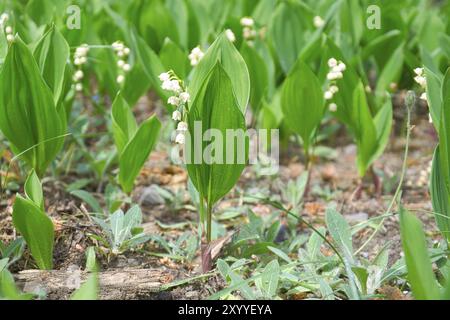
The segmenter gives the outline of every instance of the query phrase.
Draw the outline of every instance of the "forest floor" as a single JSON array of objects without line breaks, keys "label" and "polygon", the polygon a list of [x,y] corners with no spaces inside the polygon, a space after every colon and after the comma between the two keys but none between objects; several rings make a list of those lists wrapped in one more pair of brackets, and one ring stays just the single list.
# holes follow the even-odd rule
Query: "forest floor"
[{"label": "forest floor", "polygon": [[[396,108],[396,129],[385,152],[375,164],[375,170],[383,178],[383,192],[381,196],[375,195],[371,179],[364,180],[364,190],[359,200],[353,196],[359,182],[356,167],[356,147],[348,138],[330,143],[336,145],[326,158],[317,158],[313,167],[310,191],[304,200],[303,208],[300,213],[304,219],[316,226],[323,226],[325,209],[332,203],[336,205],[351,224],[360,223],[376,217],[384,213],[395,191],[400,175],[405,146],[404,131],[404,110]],[[174,241],[187,231],[197,236],[198,213],[189,204],[189,194],[186,189],[188,176],[183,168],[172,164],[165,149],[159,148],[154,151],[139,178],[132,195],[133,201],[140,204],[144,217],[144,229],[146,233],[159,235],[168,241]],[[223,288],[225,284],[220,276],[214,273],[202,278],[200,267],[200,251],[191,261],[175,260],[159,254],[165,252],[153,242],[148,242],[143,249],[128,252],[110,259],[99,257],[101,272],[153,269],[161,271],[160,279],[148,279],[160,282],[162,290],[143,294],[138,287],[123,288],[130,291],[114,297],[125,297],[139,299],[203,299]],[[88,214],[88,206],[67,192],[64,187],[78,178],[68,176],[44,181],[44,190],[47,212],[56,227],[56,244],[54,254],[54,269],[61,271],[83,270],[85,263],[85,249],[97,243],[87,234],[100,232]],[[261,203],[246,203],[244,194],[268,194],[282,198],[282,192],[288,182],[300,176],[305,169],[302,160],[300,148],[291,142],[288,149],[282,152],[280,170],[276,177],[258,176],[253,166],[246,169],[237,186],[220,204],[215,212],[234,211],[230,218],[219,217],[217,221],[229,233],[247,221],[246,210],[250,209],[259,216],[269,215],[276,209]],[[427,185],[421,177],[427,173],[437,141],[433,129],[419,107],[415,114],[403,194],[404,206],[416,213],[424,223],[429,239],[439,239],[433,216],[426,213],[432,210]],[[382,228],[361,254],[371,258],[389,241],[393,242],[390,253],[390,264],[401,256],[401,246],[398,217],[392,216],[386,219]],[[8,242],[16,237],[11,220],[11,207],[15,197],[12,195],[0,203],[0,240]],[[18,275],[24,270],[36,269],[29,255],[26,251],[24,255],[10,270]],[[169,205],[155,190],[155,185],[182,198],[179,206]],[[364,228],[354,236],[354,245],[359,246],[373,233],[373,228]],[[68,298],[69,291],[49,292],[49,298]],[[90,190],[101,202],[101,194],[94,193],[98,186],[90,185]],[[300,225],[297,232],[310,232]]]}]

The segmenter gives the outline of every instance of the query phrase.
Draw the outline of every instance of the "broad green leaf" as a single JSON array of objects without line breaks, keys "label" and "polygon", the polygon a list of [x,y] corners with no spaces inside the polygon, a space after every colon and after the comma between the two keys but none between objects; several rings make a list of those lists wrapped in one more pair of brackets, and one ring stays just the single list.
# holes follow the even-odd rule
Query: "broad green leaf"
[{"label": "broad green leaf", "polygon": [[442,171],[440,164],[440,151],[438,146],[433,157],[432,166],[430,186],[430,192],[433,209],[435,213],[435,217],[437,225],[444,236],[450,241],[450,193],[445,183],[444,173]]},{"label": "broad green leaf", "polygon": [[207,51],[205,55],[198,65],[194,68],[191,81],[189,85],[189,91],[193,100],[195,100],[200,92],[205,81],[210,74],[210,72],[219,61],[221,65],[231,81],[233,91],[236,97],[237,102],[242,114],[245,114],[246,108],[249,100],[250,90],[250,80],[248,70],[245,61],[234,46],[228,39],[223,32],[214,42]]},{"label": "broad green leaf", "polygon": [[131,71],[127,74],[124,85],[121,90],[123,97],[129,105],[135,105],[142,96],[148,91],[151,86],[151,81],[144,70],[143,66],[137,61],[132,67]]},{"label": "broad green leaf", "polygon": [[329,208],[326,212],[326,224],[329,232],[334,241],[340,250],[344,255],[349,262],[353,262],[353,252],[352,237],[351,230],[349,225],[343,216],[333,208]]},{"label": "broad green leaf", "polygon": [[401,237],[408,273],[408,279],[411,285],[414,297],[419,300],[432,300],[439,299],[440,297],[439,289],[432,269],[432,265],[427,250],[425,234],[424,234],[420,220],[403,208],[400,208],[400,225]]},{"label": "broad green leaf", "polygon": [[98,296],[98,274],[96,273],[91,273],[85,283],[82,284],[79,289],[75,291],[71,297],[71,300],[97,300]]},{"label": "broad green leaf", "polygon": [[259,283],[259,286],[262,290],[266,298],[271,298],[275,297],[277,293],[280,274],[280,268],[278,260],[273,260],[268,263],[262,272],[261,277],[255,280],[255,283]]},{"label": "broad green leaf", "polygon": [[135,134],[127,144],[120,155],[119,162],[119,181],[125,193],[131,192],[135,180],[143,166],[147,160],[152,150],[156,144],[161,126],[160,122],[154,115],[141,124]]},{"label": "broad green leaf", "polygon": [[34,170],[32,170],[27,179],[24,186],[26,197],[32,201],[37,206],[43,210],[44,210],[44,201],[42,188],[41,183]]},{"label": "broad green leaf", "polygon": [[[188,113],[189,138],[185,150],[187,154],[187,169],[194,185],[201,195],[212,205],[229,192],[238,180],[246,164],[248,155],[248,140],[246,136],[246,128],[244,116],[234,93],[232,82],[221,63],[217,62],[198,91]],[[204,133],[213,128],[217,134],[212,134],[210,141],[203,141]],[[237,138],[227,135],[227,129],[232,129],[243,137]],[[204,153],[210,153],[212,159],[205,158]],[[202,128],[195,129],[199,124]]]},{"label": "broad green leaf", "polygon": [[[134,29],[132,29],[129,36],[130,40],[130,46],[132,50],[136,56],[137,62],[142,66],[144,71],[149,79],[152,86],[158,94],[161,99],[165,102],[169,97],[169,93],[161,89],[161,83],[158,77],[160,74],[167,71],[157,55],[136,32]],[[170,110],[171,110],[171,107],[167,106]]]},{"label": "broad green leaf", "polygon": [[135,134],[138,127],[135,119],[131,109],[120,93],[116,97],[112,105],[112,124],[114,140],[120,155],[122,153],[125,147]]},{"label": "broad green leaf", "polygon": [[66,41],[60,32],[53,25],[38,42],[34,50],[33,54],[38,64],[44,79],[52,91],[55,105],[57,105],[63,91],[65,72],[66,66],[70,56],[69,47]]},{"label": "broad green leaf", "polygon": [[30,249],[32,255],[37,264],[40,269],[50,270],[53,266],[53,256],[54,230],[52,221],[33,201],[24,198],[19,195],[17,195],[13,208],[13,222],[16,229],[21,233]]},{"label": "broad green leaf", "polygon": [[442,84],[442,106],[440,123],[439,138],[440,142],[439,146],[440,150],[440,166],[442,170],[444,181],[448,191],[450,191],[450,67],[447,71]]},{"label": "broad green leaf", "polygon": [[20,155],[36,172],[38,176],[42,176],[61,148],[63,143],[65,130],[65,122],[55,107],[53,96],[41,75],[37,64],[28,48],[18,37],[11,46],[0,74],[0,121],[0,128],[7,139],[11,142],[14,153]]},{"label": "broad green leaf", "polygon": [[368,106],[365,91],[361,82],[355,89],[353,97],[353,111],[351,117],[352,128],[354,132],[358,148],[357,153],[357,162],[359,175],[364,176],[371,163],[374,154],[376,154],[378,145],[376,129]]},{"label": "broad green leaf", "polygon": [[370,163],[371,163],[380,157],[384,151],[389,141],[390,136],[392,128],[393,114],[393,110],[391,98],[389,97],[373,119],[377,135],[377,149],[375,153],[372,157]]},{"label": "broad green leaf", "polygon": [[381,101],[385,98],[384,94],[389,88],[391,83],[397,83],[400,77],[403,67],[404,56],[403,52],[404,48],[404,44],[401,44],[395,51],[388,61],[386,65],[379,76],[375,92],[377,96],[376,97],[377,105],[381,105]]},{"label": "broad green leaf", "polygon": [[425,67],[425,74],[427,81],[427,86],[426,91],[427,97],[427,101],[429,108],[429,110],[433,124],[438,133],[440,129],[440,124],[442,109],[442,79],[432,71]]},{"label": "broad green leaf", "polygon": [[141,33],[151,48],[157,52],[159,52],[163,44],[165,38],[168,37],[177,43],[179,41],[179,37],[175,22],[165,5],[165,1],[159,0],[151,0],[153,1],[140,2],[144,4],[140,7],[139,18],[139,26]]},{"label": "broad green leaf", "polygon": [[300,6],[297,2],[289,1],[283,1],[278,6],[273,14],[270,26],[270,32],[271,40],[276,51],[282,68],[285,74],[288,74],[296,62],[299,55],[305,44],[304,35],[305,27],[302,22],[302,12]]},{"label": "broad green leaf", "polygon": [[161,62],[165,66],[166,70],[173,70],[176,75],[181,79],[185,79],[187,76],[189,68],[189,64],[188,55],[183,50],[178,47],[179,46],[167,37],[164,42],[163,46],[159,54]]},{"label": "broad green leaf", "polygon": [[299,135],[303,140],[305,149],[308,153],[312,137],[323,116],[325,108],[323,93],[319,82],[317,78],[310,68],[306,64],[299,60],[283,84],[281,96],[281,103],[286,122],[289,128]]},{"label": "broad green leaf", "polygon": [[254,112],[258,112],[268,89],[269,83],[269,72],[266,66],[266,63],[263,57],[256,50],[256,49],[250,46],[245,42],[244,42],[241,49],[241,53],[247,65],[250,77],[251,88],[250,93],[250,104]]},{"label": "broad green leaf", "polygon": [[51,19],[53,18],[53,14],[55,9],[54,3],[50,0],[30,0],[26,7],[26,11],[28,15],[38,26],[43,25],[50,23]]},{"label": "broad green leaf", "polygon": [[[0,268],[0,299],[15,300],[31,300],[34,296],[31,294],[22,294],[18,289],[14,281],[14,277],[12,275],[6,268],[4,269]],[[4,260],[0,260],[0,262]],[[6,260],[8,259],[3,259]]]}]

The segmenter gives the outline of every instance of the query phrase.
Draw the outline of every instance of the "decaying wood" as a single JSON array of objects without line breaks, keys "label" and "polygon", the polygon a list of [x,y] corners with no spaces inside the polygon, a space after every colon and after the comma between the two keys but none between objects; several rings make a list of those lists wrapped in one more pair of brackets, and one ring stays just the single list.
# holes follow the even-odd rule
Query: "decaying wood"
[{"label": "decaying wood", "polygon": [[[157,269],[121,269],[104,271],[99,273],[99,299],[150,299],[159,298],[159,293],[164,290],[164,285],[174,281],[177,275],[173,270]],[[89,274],[81,270],[69,271],[63,271],[55,270],[51,271],[27,270],[14,275],[17,285],[25,292],[35,292],[44,291],[48,299],[69,299],[71,294],[86,280]]]}]

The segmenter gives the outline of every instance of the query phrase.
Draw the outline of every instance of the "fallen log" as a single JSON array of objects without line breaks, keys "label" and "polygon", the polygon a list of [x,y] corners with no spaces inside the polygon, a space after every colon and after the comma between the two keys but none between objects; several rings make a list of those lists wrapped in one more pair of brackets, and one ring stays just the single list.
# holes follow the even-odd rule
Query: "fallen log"
[{"label": "fallen log", "polygon": [[[129,269],[112,270],[104,271],[98,273],[99,283],[99,289],[98,298],[108,300],[133,299],[152,299],[171,298],[160,294],[165,290],[165,286],[177,278],[177,271],[162,269]],[[38,270],[26,270],[14,275],[18,287],[24,292],[36,293],[41,292],[45,292],[48,299],[69,299],[71,295],[87,278],[90,273],[79,270],[72,271],[68,270],[59,271],[61,270],[44,271]]]}]

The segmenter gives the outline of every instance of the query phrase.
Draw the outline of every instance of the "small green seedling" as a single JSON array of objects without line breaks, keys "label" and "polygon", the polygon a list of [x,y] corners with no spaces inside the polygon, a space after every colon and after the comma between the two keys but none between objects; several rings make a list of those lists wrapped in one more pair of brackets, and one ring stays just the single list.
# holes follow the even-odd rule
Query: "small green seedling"
[{"label": "small green seedling", "polygon": [[159,121],[154,115],[138,126],[131,110],[127,103],[119,93],[114,102],[112,108],[112,112],[113,134],[119,157],[119,175],[118,180],[124,192],[129,193],[132,191],[135,180],[149,156],[156,143],[161,126]]},{"label": "small green seedling", "polygon": [[150,240],[150,237],[143,233],[143,230],[141,226],[142,222],[142,214],[139,206],[135,205],[128,210],[125,214],[122,210],[118,210],[105,219],[94,217],[91,218],[101,227],[103,233],[101,236],[91,235],[92,238],[99,241],[108,249],[109,249],[111,254],[116,255],[120,254]]},{"label": "small green seedling", "polygon": [[44,201],[41,183],[35,172],[32,170],[25,184],[25,198],[18,194],[14,203],[12,216],[15,227],[24,238],[28,246],[35,261],[40,269],[50,270],[53,266],[54,229],[53,222],[46,214],[44,210]]}]

